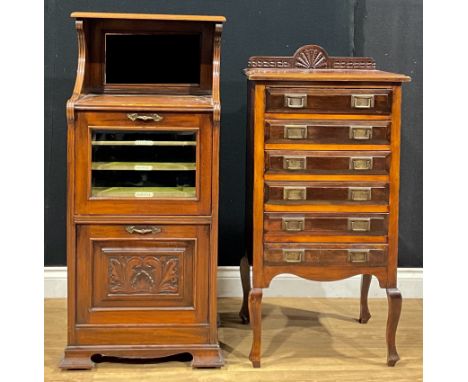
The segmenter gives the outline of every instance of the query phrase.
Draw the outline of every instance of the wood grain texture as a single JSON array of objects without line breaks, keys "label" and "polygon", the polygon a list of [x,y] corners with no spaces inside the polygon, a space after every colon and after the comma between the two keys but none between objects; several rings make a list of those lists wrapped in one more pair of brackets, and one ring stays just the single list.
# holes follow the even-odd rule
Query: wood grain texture
[{"label": "wood grain texture", "polygon": [[[67,261],[69,273],[68,284],[68,336],[61,367],[65,369],[88,369],[94,367],[93,354],[135,358],[150,358],[165,357],[180,353],[191,353],[193,368],[220,367],[224,362],[217,335],[216,277],[217,266],[219,141],[220,96],[219,91],[219,69],[221,36],[223,17],[86,13],[74,13],[78,35],[78,67],[75,87],[67,106],[68,136],[68,161]],[[105,84],[105,33],[135,33],[192,33],[200,35],[200,84],[141,84]],[[95,131],[113,134],[151,132],[187,134],[197,137],[191,142],[196,148],[195,156],[182,166],[161,159],[158,164],[113,160],[92,160],[93,135]],[[103,166],[122,174],[125,170],[142,171],[182,168],[196,172],[194,183],[187,186],[177,184],[179,194],[166,192],[174,187],[156,182],[154,186],[144,187],[146,195],[135,195],[139,184],[92,185],[92,173],[103,173]],[[109,197],[109,189],[117,190],[120,194],[114,198]]]},{"label": "wood grain texture", "polygon": [[93,12],[73,12],[70,17],[79,18],[108,19],[115,19],[122,20],[120,19],[131,20],[153,20],[176,21],[193,21],[210,22],[221,23],[226,21],[226,17],[222,16],[201,15],[159,14],[145,14],[137,13],[133,14],[127,13],[115,13]]},{"label": "wood grain texture", "polygon": [[75,102],[75,106],[77,110],[128,110],[143,111],[147,110],[172,111],[186,111],[188,110],[196,112],[212,111],[215,108],[211,97],[184,95],[179,96],[175,95],[171,97],[154,95],[124,95],[100,94],[89,94],[80,97]]},{"label": "wood grain texture", "polygon": [[367,323],[371,317],[369,310],[368,303],[368,295],[372,277],[373,275],[363,274],[361,280],[361,284],[360,307],[360,316],[358,321],[363,324]]},{"label": "wood grain texture", "polygon": [[401,313],[402,305],[402,297],[400,291],[396,288],[387,288],[388,306],[388,313],[386,333],[387,349],[387,362],[388,366],[395,366],[396,362],[400,360],[396,347],[396,332],[400,317]]},{"label": "wood grain texture", "polygon": [[396,288],[397,284],[398,247],[398,238],[399,234],[398,230],[399,208],[400,169],[401,133],[401,102],[402,92],[401,87],[395,87],[392,109],[392,153],[390,177],[390,185],[389,206],[390,210],[389,229],[389,251],[388,268],[389,288]]},{"label": "wood grain texture", "polygon": [[[294,113],[298,112],[302,113],[327,114],[346,114],[385,115],[389,114],[391,106],[392,93],[390,89],[375,89],[371,88],[365,89],[356,88],[316,87],[288,87],[268,86],[266,94],[266,112],[271,113]],[[355,108],[352,103],[353,96],[367,96],[372,97],[373,103],[371,107],[367,108]],[[288,99],[301,97],[299,101],[297,101],[303,105],[294,107],[287,105]]]},{"label": "wood grain texture", "polygon": [[[360,322],[367,322],[370,316],[367,304],[367,295],[372,274],[378,279],[380,287],[389,289],[389,316],[387,329],[388,365],[393,366],[398,359],[394,340],[402,298],[395,292],[398,238],[398,210],[401,100],[401,83],[411,80],[408,76],[374,70],[375,64],[371,58],[363,57],[343,58],[329,57],[323,48],[315,45],[307,45],[298,49],[292,57],[266,56],[252,56],[245,72],[254,93],[254,101],[249,103],[250,126],[248,134],[254,133],[254,144],[249,158],[253,163],[253,182],[246,182],[253,197],[252,219],[253,255],[253,289],[250,293],[249,304],[254,339],[250,358],[254,367],[259,367],[261,360],[261,326],[258,321],[261,308],[261,288],[267,288],[275,276],[286,273],[317,281],[331,281],[362,274]],[[385,225],[380,226],[379,234],[371,235],[364,232],[351,232],[340,218],[344,214],[386,213]],[[361,220],[351,224],[358,229],[371,232],[371,227]],[[244,282],[244,297],[249,286]],[[247,272],[243,265],[243,279]]]},{"label": "wood grain texture", "polygon": [[261,336],[262,314],[262,310],[261,306],[263,293],[261,288],[251,288],[249,295],[249,308],[250,324],[252,327],[253,338],[251,350],[249,356],[250,361],[251,361],[254,368],[260,367],[261,349]]},{"label": "wood grain texture", "polygon": [[360,325],[354,320],[358,317],[359,299],[277,298],[263,297],[263,333],[262,340],[263,350],[262,367],[253,371],[248,358],[252,338],[249,326],[240,324],[237,313],[241,298],[224,298],[219,300],[220,325],[219,336],[226,361],[226,367],[216,370],[192,370],[190,356],[171,356],[167,358],[143,361],[111,357],[96,359],[96,369],[92,371],[63,372],[58,367],[66,340],[66,301],[62,299],[45,300],[44,365],[44,377],[46,381],[63,382],[81,381],[120,382],[135,381],[150,382],[161,380],[169,382],[190,381],[216,382],[237,380],[257,382],[278,381],[278,380],[335,382],[336,380],[354,382],[368,381],[378,374],[378,380],[392,382],[422,381],[422,312],[423,301],[407,299],[401,316],[397,338],[403,356],[396,368],[388,368],[382,361],[386,351],[383,330],[387,316],[387,303],[385,299],[371,299],[369,303],[373,313],[372,319],[365,325]]},{"label": "wood grain texture", "polygon": [[403,75],[377,70],[350,70],[320,69],[311,70],[303,69],[263,69],[251,68],[244,71],[249,80],[263,81],[272,80],[305,81],[341,81],[345,82],[356,81],[368,81],[391,82],[406,82],[410,81],[410,77]]}]

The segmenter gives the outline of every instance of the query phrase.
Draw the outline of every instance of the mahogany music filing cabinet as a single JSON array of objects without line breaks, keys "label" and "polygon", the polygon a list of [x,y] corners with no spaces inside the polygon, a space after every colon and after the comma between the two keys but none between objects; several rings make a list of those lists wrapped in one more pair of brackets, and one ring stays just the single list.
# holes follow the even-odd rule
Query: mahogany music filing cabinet
[{"label": "mahogany music filing cabinet", "polygon": [[[247,255],[241,262],[241,274],[244,291],[244,301],[240,314],[243,321],[252,321],[253,341],[250,359],[254,367],[260,367],[261,341],[261,310],[262,288],[267,288],[274,277],[283,273],[290,273],[310,280],[331,281],[362,274],[360,323],[366,323],[370,317],[366,300],[372,275],[376,276],[382,288],[386,288],[389,306],[387,329],[388,365],[393,366],[399,359],[395,345],[395,335],[401,309],[401,295],[397,287],[398,222],[401,86],[410,77],[376,70],[373,59],[362,57],[332,57],[320,46],[309,45],[299,48],[292,57],[250,57],[245,73],[248,79],[249,116],[246,201]],[[250,290],[249,265],[253,257],[253,288]]]},{"label": "mahogany music filing cabinet", "polygon": [[67,107],[68,135],[68,215],[67,228],[68,302],[68,341],[61,367],[65,369],[85,369],[93,367],[91,356],[96,355],[132,358],[156,358],[185,352],[193,354],[193,367],[218,367],[224,364],[217,338],[216,278],[218,223],[218,181],[220,110],[219,80],[221,31],[225,17],[143,14],[79,13],[70,15],[75,18],[78,35],[78,65],[76,83]]}]

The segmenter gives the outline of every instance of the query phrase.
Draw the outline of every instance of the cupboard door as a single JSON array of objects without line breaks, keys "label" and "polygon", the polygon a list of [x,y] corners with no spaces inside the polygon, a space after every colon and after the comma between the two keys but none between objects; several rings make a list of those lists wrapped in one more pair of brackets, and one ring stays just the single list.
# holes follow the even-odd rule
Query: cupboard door
[{"label": "cupboard door", "polygon": [[77,297],[78,303],[77,324],[145,324],[161,325],[165,323],[178,324],[193,324],[207,321],[208,290],[209,238],[209,226],[155,225],[82,225],[78,225],[77,260]]},{"label": "cupboard door", "polygon": [[77,146],[76,175],[76,209],[78,214],[124,214],[154,214],[177,215],[209,214],[211,206],[211,161],[212,141],[210,116],[201,114],[185,115],[142,113],[81,113],[78,117],[78,125],[77,140],[84,143]]}]

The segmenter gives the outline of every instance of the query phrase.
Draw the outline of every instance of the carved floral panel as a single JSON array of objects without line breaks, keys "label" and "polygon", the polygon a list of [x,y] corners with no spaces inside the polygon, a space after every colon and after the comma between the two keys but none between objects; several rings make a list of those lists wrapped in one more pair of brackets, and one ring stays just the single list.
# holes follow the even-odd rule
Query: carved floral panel
[{"label": "carved floral panel", "polygon": [[179,287],[180,274],[179,258],[174,256],[162,256],[110,256],[108,261],[108,292],[111,294],[179,294]]}]

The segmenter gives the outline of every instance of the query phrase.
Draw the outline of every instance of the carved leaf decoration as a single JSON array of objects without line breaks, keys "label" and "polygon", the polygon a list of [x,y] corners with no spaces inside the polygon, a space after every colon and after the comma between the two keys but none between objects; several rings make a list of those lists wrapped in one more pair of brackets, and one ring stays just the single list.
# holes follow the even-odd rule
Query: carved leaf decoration
[{"label": "carved leaf decoration", "polygon": [[123,269],[121,262],[114,258],[111,258],[109,264],[109,286],[111,290],[112,291],[117,290],[122,287],[122,286],[124,282]]},{"label": "carved leaf decoration", "polygon": [[327,68],[327,57],[323,51],[319,49],[315,48],[308,48],[301,51],[295,58],[296,59],[295,66],[301,68],[308,69]]},{"label": "carved leaf decoration", "polygon": [[165,269],[160,283],[161,289],[167,292],[177,292],[178,287],[177,262],[175,258],[168,260],[165,264]]},{"label": "carved leaf decoration", "polygon": [[179,258],[171,256],[113,256],[109,258],[108,273],[108,287],[110,293],[137,294],[163,294],[178,293],[179,287]]}]

